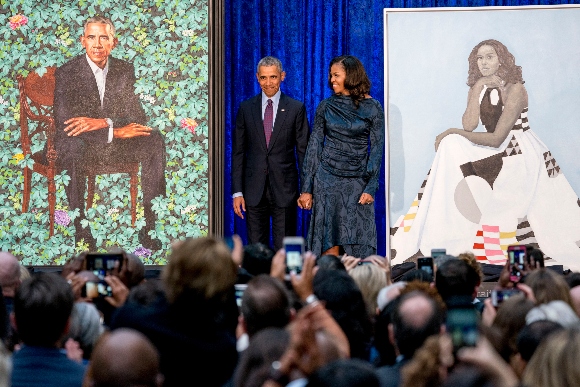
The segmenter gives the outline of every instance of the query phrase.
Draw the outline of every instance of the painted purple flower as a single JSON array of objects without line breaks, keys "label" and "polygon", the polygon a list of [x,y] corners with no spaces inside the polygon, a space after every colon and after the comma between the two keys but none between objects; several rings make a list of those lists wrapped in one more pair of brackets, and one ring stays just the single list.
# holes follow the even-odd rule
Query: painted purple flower
[{"label": "painted purple flower", "polygon": [[55,219],[55,223],[58,225],[64,226],[68,226],[70,224],[71,220],[67,212],[63,210],[56,210],[54,215]]},{"label": "painted purple flower", "polygon": [[133,254],[134,254],[140,257],[147,257],[151,256],[152,252],[152,251],[146,248],[141,246],[134,250]]}]

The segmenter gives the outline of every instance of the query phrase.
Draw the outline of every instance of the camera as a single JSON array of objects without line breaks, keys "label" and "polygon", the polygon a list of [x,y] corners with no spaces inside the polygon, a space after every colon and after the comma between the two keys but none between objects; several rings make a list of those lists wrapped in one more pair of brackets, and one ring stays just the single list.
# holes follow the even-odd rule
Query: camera
[{"label": "camera", "polygon": [[88,253],[85,259],[86,263],[86,269],[95,273],[101,280],[107,275],[111,274],[113,270],[120,271],[122,266],[123,260],[123,254],[93,253]]},{"label": "camera", "polygon": [[294,236],[292,237],[284,237],[283,241],[284,247],[286,254],[286,273],[292,273],[299,274],[302,272],[303,260],[304,246],[305,242],[303,237]]}]

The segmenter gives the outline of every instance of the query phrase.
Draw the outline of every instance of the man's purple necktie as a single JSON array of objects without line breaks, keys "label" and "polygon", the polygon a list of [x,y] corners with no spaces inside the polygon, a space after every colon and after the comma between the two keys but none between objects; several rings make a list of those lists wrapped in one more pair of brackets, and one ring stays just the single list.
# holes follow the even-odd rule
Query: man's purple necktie
[{"label": "man's purple necktie", "polygon": [[267,102],[267,106],[265,110],[263,123],[265,136],[266,140],[266,145],[268,146],[269,144],[272,132],[273,124],[273,107],[272,100],[268,98]]}]

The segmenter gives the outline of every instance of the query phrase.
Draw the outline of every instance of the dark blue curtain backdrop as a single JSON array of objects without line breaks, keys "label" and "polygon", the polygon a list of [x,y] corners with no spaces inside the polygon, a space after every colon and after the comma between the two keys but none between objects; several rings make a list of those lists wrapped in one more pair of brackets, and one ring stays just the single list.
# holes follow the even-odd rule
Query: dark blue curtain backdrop
[{"label": "dark blue curtain backdrop", "polygon": [[[239,234],[246,239],[245,222],[233,214],[230,186],[231,154],[231,133],[235,124],[235,118],[240,102],[258,93],[260,89],[255,77],[257,61],[268,54],[280,58],[287,74],[281,88],[285,93],[305,103],[309,120],[311,124],[318,103],[332,94],[327,85],[328,64],[333,57],[345,54],[357,56],[365,66],[372,83],[371,94],[384,105],[383,58],[383,8],[504,6],[574,4],[578,1],[534,1],[452,0],[446,1],[348,0],[226,0],[225,5],[225,169],[225,235]],[[381,173],[380,185],[376,195],[376,220],[378,236],[378,253],[384,256],[386,230],[384,173]],[[309,220],[307,214],[299,210],[298,235],[306,235]]]}]

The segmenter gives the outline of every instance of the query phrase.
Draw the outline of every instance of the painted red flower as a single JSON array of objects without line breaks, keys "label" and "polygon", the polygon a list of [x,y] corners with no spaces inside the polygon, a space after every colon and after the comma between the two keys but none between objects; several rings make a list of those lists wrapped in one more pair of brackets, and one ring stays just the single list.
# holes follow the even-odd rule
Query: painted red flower
[{"label": "painted red flower", "polygon": [[183,118],[181,121],[181,126],[182,128],[186,128],[188,130],[193,134],[195,134],[195,130],[198,125],[198,124],[194,119],[190,118]]},{"label": "painted red flower", "polygon": [[25,16],[21,14],[17,14],[9,18],[9,27],[13,30],[15,30],[27,24],[28,20],[29,19]]}]

